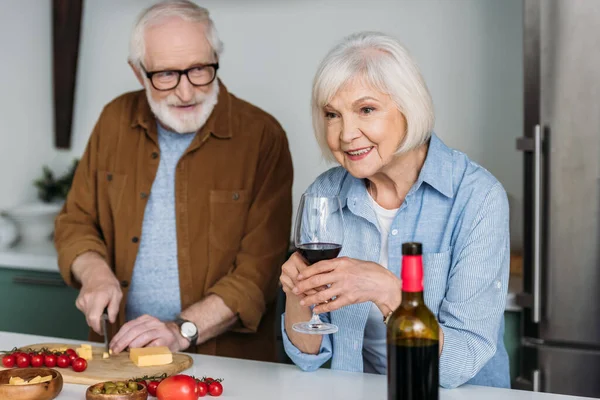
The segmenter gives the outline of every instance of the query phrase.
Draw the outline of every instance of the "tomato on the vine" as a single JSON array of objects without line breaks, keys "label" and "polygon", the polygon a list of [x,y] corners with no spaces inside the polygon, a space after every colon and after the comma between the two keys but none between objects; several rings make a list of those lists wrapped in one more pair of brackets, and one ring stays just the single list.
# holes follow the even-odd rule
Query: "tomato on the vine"
[{"label": "tomato on the vine", "polygon": [[11,368],[15,366],[16,362],[16,357],[13,355],[4,355],[2,359],[2,363],[5,368]]},{"label": "tomato on the vine", "polygon": [[57,366],[61,368],[66,368],[70,365],[71,361],[68,356],[63,354],[63,355],[58,356],[57,361]]},{"label": "tomato on the vine", "polygon": [[46,354],[44,358],[44,365],[49,368],[53,368],[56,366],[57,362],[57,356],[53,354]]},{"label": "tomato on the vine", "polygon": [[44,364],[44,356],[41,354],[37,354],[32,357],[31,358],[31,366],[35,368],[38,368],[43,366]]},{"label": "tomato on the vine", "polygon": [[30,366],[31,357],[26,353],[22,353],[18,355],[16,359],[16,363],[19,368],[26,368]]},{"label": "tomato on the vine", "polygon": [[210,395],[213,396],[220,396],[223,392],[223,387],[221,383],[217,381],[214,381],[209,384],[208,390]]},{"label": "tomato on the vine", "polygon": [[181,374],[182,375],[175,375],[162,380],[157,389],[157,396],[159,400],[197,400],[198,396],[197,391],[197,385],[195,379],[190,376]]},{"label": "tomato on the vine", "polygon": [[208,385],[204,382],[202,381],[198,381],[197,384],[198,397],[205,397],[208,392]]},{"label": "tomato on the vine", "polygon": [[69,348],[66,350],[66,354],[70,356],[70,355],[74,355],[77,356],[77,354],[75,350],[71,348]]},{"label": "tomato on the vine", "polygon": [[157,387],[159,386],[159,382],[154,380],[147,382],[147,389],[149,394],[153,396],[156,396],[157,394]]},{"label": "tomato on the vine", "polygon": [[80,372],[84,371],[87,367],[87,362],[84,358],[78,357],[72,362],[72,369],[76,372]]}]

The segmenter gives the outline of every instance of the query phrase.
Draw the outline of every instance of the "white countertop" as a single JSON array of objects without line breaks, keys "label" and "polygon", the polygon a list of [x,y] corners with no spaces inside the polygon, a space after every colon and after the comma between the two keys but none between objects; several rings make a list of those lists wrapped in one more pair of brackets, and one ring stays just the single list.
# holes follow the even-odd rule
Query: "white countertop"
[{"label": "white countertop", "polygon": [[[293,365],[259,362],[212,356],[193,355],[194,365],[183,373],[198,376],[209,376],[223,378],[224,392],[221,398],[225,399],[264,400],[303,400],[310,399],[345,400],[386,400],[386,377],[381,375],[353,373],[323,369],[313,372],[303,372]],[[464,386],[459,388],[450,390],[441,389],[440,395],[441,400],[574,400],[584,398],[576,397],[473,386]],[[0,332],[0,350],[47,342],[82,343],[77,341],[56,338],[5,332]],[[57,399],[63,399],[84,400],[87,386],[83,385],[66,384]]]},{"label": "white countertop", "polygon": [[48,241],[47,243],[31,244],[24,243],[11,247],[0,249],[0,267],[5,268],[10,268],[46,272],[59,272],[56,250],[52,242]]}]

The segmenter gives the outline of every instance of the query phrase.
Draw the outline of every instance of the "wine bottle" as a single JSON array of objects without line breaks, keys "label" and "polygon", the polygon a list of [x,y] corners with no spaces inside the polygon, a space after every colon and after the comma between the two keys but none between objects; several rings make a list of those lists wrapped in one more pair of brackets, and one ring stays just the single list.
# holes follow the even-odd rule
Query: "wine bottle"
[{"label": "wine bottle", "polygon": [[434,315],[427,307],[424,302],[423,291],[423,278],[422,247],[421,243],[409,242],[402,245],[402,298],[400,306],[394,311],[388,320],[387,327],[387,358],[388,400],[438,400],[439,394],[439,326]]}]

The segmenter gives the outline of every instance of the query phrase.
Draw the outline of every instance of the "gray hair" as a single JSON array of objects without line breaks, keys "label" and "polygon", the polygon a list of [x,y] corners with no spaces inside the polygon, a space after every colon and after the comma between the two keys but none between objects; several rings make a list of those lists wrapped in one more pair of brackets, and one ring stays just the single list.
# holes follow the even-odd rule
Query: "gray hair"
[{"label": "gray hair", "polygon": [[205,25],[205,35],[215,54],[218,59],[223,50],[223,44],[220,39],[217,31],[207,9],[203,8],[188,0],[166,0],[158,3],[148,8],[141,13],[136,22],[133,29],[130,41],[129,54],[129,61],[133,64],[139,67],[145,55],[145,33],[147,28],[153,25],[161,22],[165,19],[171,17],[178,17],[186,21],[201,23]]},{"label": "gray hair", "polygon": [[359,78],[375,89],[391,96],[399,110],[406,119],[407,129],[405,138],[397,150],[397,154],[409,151],[423,144],[430,138],[434,124],[434,115],[432,99],[419,69],[407,50],[399,41],[392,37],[378,32],[359,32],[346,37],[329,52],[320,64],[313,82],[312,101],[312,115],[314,132],[324,157],[329,160],[335,161],[327,144],[325,115],[323,109],[346,83],[355,78]]}]

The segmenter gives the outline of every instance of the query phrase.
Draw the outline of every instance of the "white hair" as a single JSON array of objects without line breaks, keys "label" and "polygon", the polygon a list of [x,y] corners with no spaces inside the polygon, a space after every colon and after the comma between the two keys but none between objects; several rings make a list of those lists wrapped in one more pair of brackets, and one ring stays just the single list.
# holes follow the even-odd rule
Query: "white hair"
[{"label": "white hair", "polygon": [[346,83],[356,78],[361,79],[374,89],[390,95],[405,118],[407,127],[405,138],[398,148],[397,153],[407,152],[423,144],[430,138],[434,124],[434,115],[432,99],[419,69],[407,50],[399,41],[392,37],[378,32],[359,32],[346,37],[329,52],[320,64],[313,82],[312,101],[312,115],[314,132],[324,157],[329,160],[336,161],[327,145],[325,113],[323,109]]},{"label": "white hair", "polygon": [[217,31],[207,9],[203,8],[188,0],[166,0],[158,3],[148,8],[141,13],[136,22],[133,29],[130,41],[129,54],[129,61],[133,64],[139,67],[145,55],[145,33],[147,28],[164,20],[171,17],[177,17],[187,21],[201,23],[205,25],[205,35],[215,54],[218,59],[223,50],[223,44],[220,39]]}]

